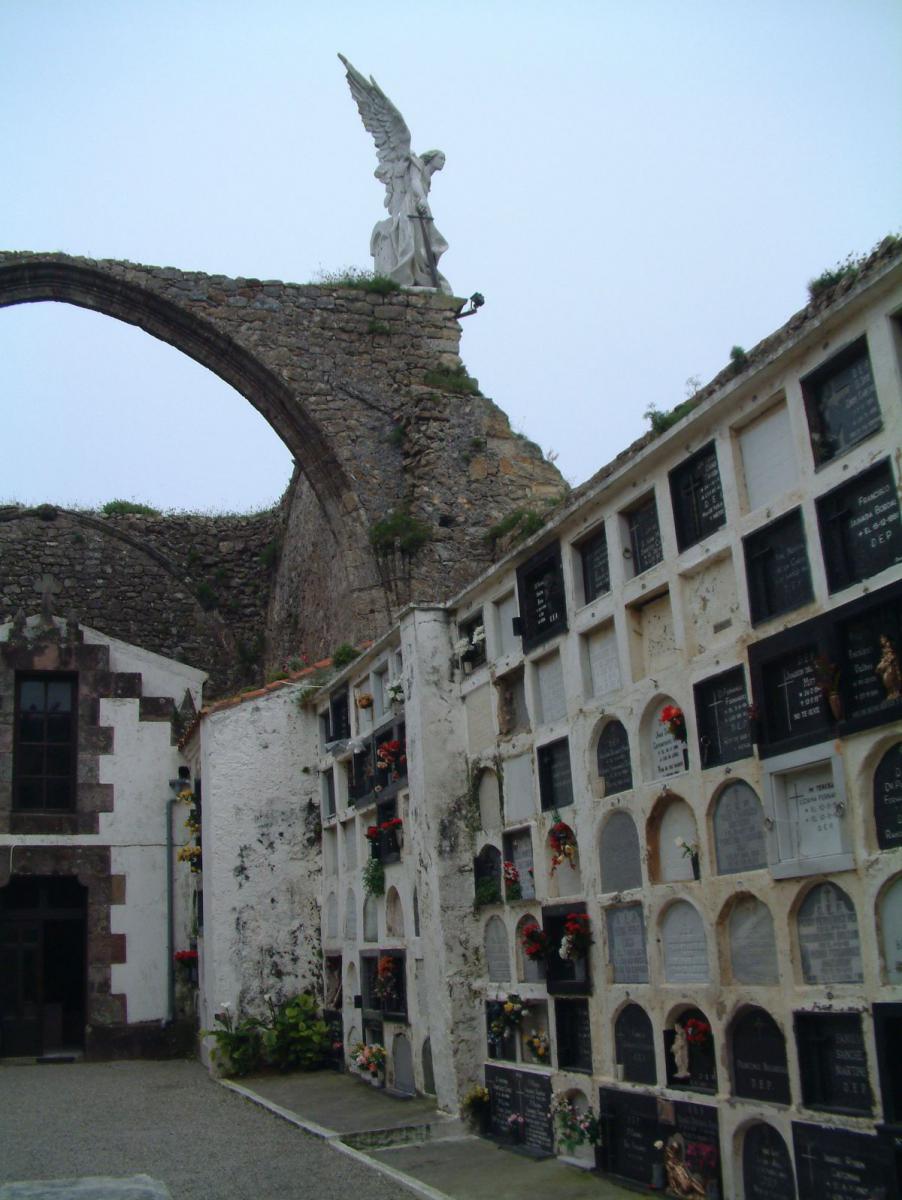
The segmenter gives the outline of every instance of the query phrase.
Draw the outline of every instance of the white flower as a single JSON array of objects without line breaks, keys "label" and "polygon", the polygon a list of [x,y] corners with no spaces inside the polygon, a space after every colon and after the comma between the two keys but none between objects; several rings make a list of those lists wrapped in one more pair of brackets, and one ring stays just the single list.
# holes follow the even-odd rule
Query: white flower
[{"label": "white flower", "polygon": [[478,646],[484,642],[486,638],[486,633],[484,625],[479,625],[474,628],[472,635],[472,642],[474,646]]},{"label": "white flower", "polygon": [[459,657],[461,657],[469,651],[470,647],[469,638],[463,637],[454,642],[453,652]]},{"label": "white flower", "polygon": [[271,993],[264,994],[264,999],[267,1004],[272,1005],[273,1003],[273,997]]},{"label": "white flower", "polygon": [[231,1011],[232,1005],[228,1002],[221,1002],[220,1008],[226,1012]]},{"label": "white flower", "polygon": [[656,1150],[660,1150],[664,1148],[664,1143],[662,1140],[658,1140],[654,1142],[654,1147]]}]

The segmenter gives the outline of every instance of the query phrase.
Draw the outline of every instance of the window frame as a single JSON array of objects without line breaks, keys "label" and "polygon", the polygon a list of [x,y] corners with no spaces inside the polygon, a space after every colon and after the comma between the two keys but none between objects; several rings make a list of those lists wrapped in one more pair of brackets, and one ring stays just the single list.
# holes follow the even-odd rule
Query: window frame
[{"label": "window frame", "polygon": [[[12,812],[29,815],[73,813],[77,810],[78,725],[78,675],[74,672],[56,672],[22,671],[15,674],[15,696],[14,715]],[[68,738],[53,742],[47,738],[47,687],[54,683],[70,684],[70,728]],[[44,684],[43,737],[41,741],[23,741],[21,732],[23,684],[38,682]],[[50,773],[46,766],[48,748],[67,746],[69,753],[69,769],[64,773]],[[47,786],[49,781],[66,781],[69,791],[69,802],[64,806],[47,803]],[[21,785],[26,781],[40,781],[42,803],[36,806],[19,803]],[[38,773],[23,771],[24,751],[41,746],[42,770]]]}]

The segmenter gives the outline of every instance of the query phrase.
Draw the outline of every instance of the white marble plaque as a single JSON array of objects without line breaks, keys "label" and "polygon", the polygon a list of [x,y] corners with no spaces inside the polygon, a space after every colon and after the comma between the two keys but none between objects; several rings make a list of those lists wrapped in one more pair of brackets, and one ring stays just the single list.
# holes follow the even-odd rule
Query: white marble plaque
[{"label": "white marble plaque", "polygon": [[535,806],[532,755],[520,755],[513,758],[505,759],[503,765],[504,776],[503,781],[504,807],[505,816],[508,821],[527,819],[535,815]]},{"label": "white marble plaque", "polygon": [[500,794],[497,775],[492,770],[485,770],[479,778],[479,795],[480,817],[482,828],[487,832],[494,832],[500,830],[502,822],[501,813]]},{"label": "white marble plaque", "polygon": [[622,684],[618,650],[613,622],[588,635],[586,642],[592,696],[599,698],[609,695],[619,690]]},{"label": "white marble plaque", "polygon": [[549,724],[566,716],[567,709],[562,665],[560,655],[555,653],[539,661],[536,665],[536,674],[542,723]]},{"label": "white marble plaque", "polygon": [[508,982],[511,978],[510,953],[508,936],[503,919],[493,915],[487,922],[484,933],[485,950],[487,963],[488,979],[493,982]]},{"label": "white marble plaque", "polygon": [[606,910],[606,916],[609,956],[613,971],[613,983],[648,983],[648,972],[644,918],[641,905],[637,904]]},{"label": "white marble plaque", "polygon": [[735,980],[740,983],[759,985],[773,985],[779,982],[778,962],[772,916],[766,905],[753,896],[744,896],[739,898],[734,906],[729,919],[729,935],[732,971]]},{"label": "white marble plaque", "polygon": [[[795,857],[801,860],[822,858],[843,852],[842,815],[837,809],[837,801],[831,764],[827,762],[790,772],[780,777],[786,809],[791,844],[785,848],[784,857]],[[784,852],[785,835],[781,839],[781,850]]]},{"label": "white marble plaque", "polygon": [[798,932],[803,974],[806,983],[861,983],[863,978],[857,919],[853,903],[842,889],[831,883],[815,886],[805,898],[798,911]]},{"label": "white marble plaque", "polygon": [[667,807],[662,816],[659,833],[659,860],[660,878],[662,882],[688,881],[694,879],[691,857],[682,850],[682,844],[695,845],[699,842],[695,819],[689,806],[683,800],[675,799]]},{"label": "white marble plaque", "polygon": [[755,791],[743,780],[736,780],[725,787],[718,798],[713,819],[718,874],[731,874],[763,868],[767,865],[766,840],[762,805]]},{"label": "white marble plaque", "polygon": [[709,968],[705,932],[701,917],[695,908],[686,901],[677,901],[667,909],[661,923],[665,978],[669,983],[709,982]]},{"label": "white marble plaque", "polygon": [[356,870],[358,864],[357,847],[355,825],[354,821],[349,821],[343,827],[344,851],[344,857],[346,869],[350,872]]},{"label": "white marble plaque", "polygon": [[517,605],[514,593],[511,593],[495,603],[494,607],[496,616],[496,630],[498,641],[498,650],[499,656],[505,655],[518,649],[521,641],[513,632],[513,619],[517,614]]},{"label": "white marble plaque", "polygon": [[535,897],[534,865],[531,833],[528,829],[509,835],[508,846],[512,862],[519,872],[519,878],[521,893],[521,899],[527,900]]},{"label": "white marble plaque", "polygon": [[345,939],[352,942],[357,940],[357,919],[356,898],[353,889],[349,889],[346,895],[344,922],[344,935]]},{"label": "white marble plaque", "polygon": [[673,737],[666,725],[661,723],[660,714],[667,705],[662,705],[655,714],[652,724],[651,739],[652,778],[666,778],[683,773],[687,769],[686,756],[686,744]]},{"label": "white marble plaque", "polygon": [[479,754],[494,744],[495,736],[494,718],[492,709],[493,701],[493,689],[489,683],[469,693],[465,698],[464,705],[466,714],[469,749],[471,754]]},{"label": "white marble plaque", "polygon": [[739,437],[749,511],[770,503],[794,487],[798,481],[798,467],[795,454],[795,446],[786,406],[781,404],[742,430]]},{"label": "white marble plaque", "polygon": [[601,885],[603,893],[613,893],[641,887],[642,879],[638,833],[632,816],[624,811],[615,811],[605,823],[601,834],[600,855]]},{"label": "white marble plaque", "polygon": [[902,984],[902,876],[898,876],[884,894],[880,903],[880,924],[887,981],[891,984]]},{"label": "white marble plaque", "polygon": [[338,937],[338,901],[335,893],[330,893],[326,899],[325,914],[325,935],[327,940],[334,942]]},{"label": "white marble plaque", "polygon": [[364,942],[374,942],[378,940],[378,912],[376,902],[374,897],[368,895],[364,902],[363,924],[364,926]]}]

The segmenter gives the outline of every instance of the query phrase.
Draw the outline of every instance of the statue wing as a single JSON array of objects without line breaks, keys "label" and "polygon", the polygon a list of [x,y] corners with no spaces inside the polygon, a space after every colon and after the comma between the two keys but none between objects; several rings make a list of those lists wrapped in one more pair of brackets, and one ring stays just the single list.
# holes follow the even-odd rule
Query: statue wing
[{"label": "statue wing", "polygon": [[359,72],[340,52],[339,57],[346,68],[349,87],[358,107],[364,125],[375,141],[380,167],[392,167],[410,156],[411,135],[402,115],[371,76],[369,80]]}]

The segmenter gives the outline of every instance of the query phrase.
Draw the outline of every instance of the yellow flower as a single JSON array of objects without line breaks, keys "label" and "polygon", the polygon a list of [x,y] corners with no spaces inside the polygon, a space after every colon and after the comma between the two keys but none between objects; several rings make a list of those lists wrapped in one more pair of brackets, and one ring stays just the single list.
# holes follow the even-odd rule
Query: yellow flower
[{"label": "yellow flower", "polygon": [[507,1013],[511,1013],[514,1007],[511,1002],[506,1002],[504,1005],[504,1011]]}]

